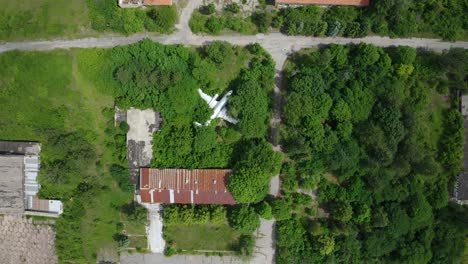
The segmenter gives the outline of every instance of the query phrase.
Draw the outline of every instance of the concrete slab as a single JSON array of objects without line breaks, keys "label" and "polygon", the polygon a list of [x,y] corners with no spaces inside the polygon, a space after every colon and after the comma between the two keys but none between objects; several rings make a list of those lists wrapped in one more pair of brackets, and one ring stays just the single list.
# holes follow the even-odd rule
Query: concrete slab
[{"label": "concrete slab", "polygon": [[131,108],[127,112],[126,119],[129,126],[129,130],[127,134],[127,142],[128,152],[127,156],[129,163],[129,167],[133,183],[136,183],[138,178],[138,169],[141,167],[148,167],[151,162],[153,150],[152,149],[152,143],[153,133],[159,130],[162,121],[159,113],[155,112],[150,109],[143,110]]},{"label": "concrete slab", "polygon": [[0,214],[12,214],[23,213],[25,208],[25,204],[23,188],[23,176],[24,156],[18,155],[0,155]]},{"label": "concrete slab", "polygon": [[165,242],[163,238],[163,225],[161,213],[162,208],[161,208],[160,204],[143,204],[144,207],[148,209],[150,221],[149,227],[147,227],[147,235],[149,248],[151,252],[156,253],[163,253],[165,248]]}]

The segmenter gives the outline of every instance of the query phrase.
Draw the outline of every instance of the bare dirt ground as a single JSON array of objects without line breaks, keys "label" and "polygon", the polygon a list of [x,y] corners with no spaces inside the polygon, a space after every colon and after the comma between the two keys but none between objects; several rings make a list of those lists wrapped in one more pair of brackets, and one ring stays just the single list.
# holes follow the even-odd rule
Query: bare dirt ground
[{"label": "bare dirt ground", "polygon": [[43,224],[33,224],[32,219],[28,219],[20,215],[4,215],[0,217],[0,263],[5,264],[53,264],[58,262],[55,252],[54,239],[55,241],[55,233],[49,225]]}]

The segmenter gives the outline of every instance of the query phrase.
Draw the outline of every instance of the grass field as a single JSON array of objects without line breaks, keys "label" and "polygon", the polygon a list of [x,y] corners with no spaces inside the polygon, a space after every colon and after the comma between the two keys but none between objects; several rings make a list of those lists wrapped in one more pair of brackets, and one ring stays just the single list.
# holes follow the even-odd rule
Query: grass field
[{"label": "grass field", "polygon": [[[67,51],[59,50],[51,52],[8,52],[0,55],[0,140],[18,140],[39,141],[42,145],[41,159],[42,167],[41,174],[42,196],[61,198],[65,203],[65,212],[71,210],[70,201],[83,200],[85,210],[77,226],[67,227],[67,223],[57,230],[57,244],[65,244],[70,246],[70,251],[79,251],[73,249],[70,234],[76,235],[81,241],[77,247],[82,249],[84,256],[74,255],[67,258],[67,252],[57,252],[62,260],[72,260],[76,263],[90,263],[94,261],[100,248],[118,248],[112,236],[117,232],[117,223],[122,222],[133,234],[144,235],[144,223],[131,223],[119,208],[133,200],[133,194],[124,192],[115,183],[108,170],[110,164],[115,162],[113,155],[113,146],[108,144],[108,137],[104,132],[110,120],[101,113],[104,108],[113,108],[114,100],[109,91],[113,88],[111,82],[104,83],[105,76],[111,76],[109,72],[105,73],[105,68],[100,67],[108,51],[104,50],[77,50]],[[44,163],[62,159],[59,148],[53,142],[71,133],[75,133],[79,139],[90,144],[94,155],[89,162],[76,161],[71,168],[60,173],[72,173],[69,178],[50,179],[49,170]],[[90,183],[92,190],[90,194],[76,195],[77,186],[83,182]],[[145,247],[145,237],[132,241],[130,247]],[[76,145],[74,144],[62,146],[65,150]]]},{"label": "grass field", "polygon": [[60,0],[56,1],[48,0],[20,1],[0,0],[0,6],[3,6],[0,10],[0,40],[19,40],[35,38],[48,38],[64,36],[70,37],[82,35],[88,31],[90,21],[89,18],[85,0]]},{"label": "grass field", "polygon": [[194,250],[231,251],[236,245],[240,234],[226,224],[220,225],[213,225],[208,224],[204,225],[183,226],[181,225],[167,226],[164,229],[164,234],[166,241],[173,241],[175,249],[191,251]]}]

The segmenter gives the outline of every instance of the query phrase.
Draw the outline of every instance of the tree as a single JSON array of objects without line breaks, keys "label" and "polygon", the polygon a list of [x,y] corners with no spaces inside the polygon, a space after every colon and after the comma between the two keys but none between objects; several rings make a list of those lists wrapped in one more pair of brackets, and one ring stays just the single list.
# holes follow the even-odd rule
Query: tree
[{"label": "tree", "polygon": [[233,56],[233,50],[230,44],[226,42],[222,41],[215,41],[204,47],[204,51],[207,57],[209,58],[218,65],[224,63],[222,62],[226,62],[226,58]]},{"label": "tree", "polygon": [[238,163],[237,168],[230,177],[228,184],[228,188],[238,203],[251,203],[260,201],[264,198],[267,193],[268,189],[269,178],[268,174],[263,171],[258,167],[251,167],[247,165],[243,165],[246,163]]},{"label": "tree", "polygon": [[229,220],[231,226],[242,233],[248,235],[252,234],[255,230],[259,227],[260,223],[258,216],[255,212],[254,208],[245,205],[241,205],[241,206],[233,209],[230,215]]},{"label": "tree", "polygon": [[291,212],[292,210],[291,203],[287,201],[284,199],[276,199],[271,202],[271,205],[273,216],[277,221],[280,221],[285,220],[291,218]]},{"label": "tree", "polygon": [[257,212],[261,217],[265,219],[270,220],[273,218],[272,212],[272,208],[271,207],[267,202],[263,201],[257,207]]}]

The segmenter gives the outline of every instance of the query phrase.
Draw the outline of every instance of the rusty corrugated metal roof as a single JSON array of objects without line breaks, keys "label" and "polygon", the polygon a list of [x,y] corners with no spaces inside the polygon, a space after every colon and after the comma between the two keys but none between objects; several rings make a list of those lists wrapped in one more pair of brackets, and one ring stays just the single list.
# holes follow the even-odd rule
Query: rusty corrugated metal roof
[{"label": "rusty corrugated metal roof", "polygon": [[168,5],[172,5],[172,0],[144,0],[144,5],[151,6],[155,6]]},{"label": "rusty corrugated metal roof", "polygon": [[326,5],[343,5],[364,6],[368,6],[370,2],[370,0],[276,0],[277,5],[278,4],[296,4],[305,5],[309,4]]},{"label": "rusty corrugated metal roof", "polygon": [[228,177],[232,172],[231,170],[213,169],[198,169],[194,170],[178,169],[156,169],[142,168],[140,171],[140,193],[142,202],[149,203],[161,203],[202,204],[234,204],[236,203],[232,195],[227,189],[226,185]]}]

